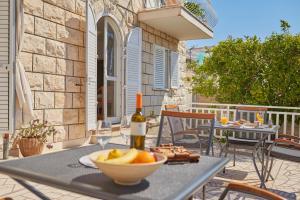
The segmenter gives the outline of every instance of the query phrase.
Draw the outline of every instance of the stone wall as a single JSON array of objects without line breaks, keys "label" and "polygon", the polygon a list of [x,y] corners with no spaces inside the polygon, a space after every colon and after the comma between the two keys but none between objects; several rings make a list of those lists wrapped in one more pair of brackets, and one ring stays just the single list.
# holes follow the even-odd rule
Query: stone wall
[{"label": "stone wall", "polygon": [[[57,142],[84,138],[88,136],[85,130],[85,36],[85,1],[79,0],[24,0],[25,17],[24,18],[25,28],[24,41],[21,55],[21,60],[24,65],[34,98],[34,111],[36,118],[47,121],[56,127],[60,133],[53,138],[49,138],[50,142],[52,141]],[[94,11],[97,16],[105,10],[114,16],[125,37],[136,22],[143,30],[142,77],[142,91],[144,94],[144,113],[149,116],[152,110],[158,116],[164,103],[176,103],[178,104],[187,102],[190,96],[187,91],[189,88],[189,84],[183,81],[187,73],[185,62],[185,51],[184,44],[178,41],[178,40],[147,25],[137,22],[134,15],[121,10],[113,6],[110,1],[94,1]],[[173,90],[153,90],[153,48],[154,44],[160,45],[167,48],[180,53],[180,72],[181,76],[179,89]],[[132,0],[121,0],[122,5],[135,11],[139,10],[142,5],[140,1],[134,4]],[[17,119],[17,125],[22,123],[22,119]]]},{"label": "stone wall", "polygon": [[[144,111],[147,117],[153,111],[155,115],[159,115],[163,104],[169,104],[167,103],[178,104],[184,104],[191,101],[191,95],[189,95],[188,89],[190,89],[190,85],[184,81],[187,75],[186,62],[186,52],[185,48],[184,43],[178,41],[177,39],[157,30],[150,26],[140,22],[140,26],[143,30],[143,38],[142,67],[142,91],[144,95],[143,97]],[[153,60],[154,45],[158,45],[171,50],[179,53],[179,68],[180,78],[179,83],[180,87],[176,89],[157,90],[153,88],[154,83],[153,82],[154,67]]]},{"label": "stone wall", "polygon": [[[21,57],[22,62],[25,68],[27,77],[34,97],[34,111],[36,118],[43,120],[47,120],[50,124],[55,125],[57,130],[61,133],[54,138],[49,138],[50,142],[54,139],[54,142],[77,139],[85,137],[85,128],[84,124],[85,116],[84,112],[85,100],[84,86],[85,68],[85,43],[84,39],[85,25],[85,2],[78,0],[24,0],[24,6],[25,18],[24,16],[25,31]],[[19,125],[22,119],[18,119]]]}]

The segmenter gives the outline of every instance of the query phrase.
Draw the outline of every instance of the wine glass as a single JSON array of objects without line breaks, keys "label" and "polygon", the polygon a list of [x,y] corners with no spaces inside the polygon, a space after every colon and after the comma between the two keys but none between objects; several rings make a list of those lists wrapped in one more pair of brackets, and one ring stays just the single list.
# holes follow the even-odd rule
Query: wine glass
[{"label": "wine glass", "polygon": [[97,129],[98,135],[96,137],[99,144],[102,148],[103,149],[104,149],[106,144],[111,140],[112,136],[112,125],[111,121],[107,120],[102,120],[104,121],[99,120],[98,123]]},{"label": "wine glass", "polygon": [[121,120],[120,129],[120,133],[123,139],[123,141],[124,139],[127,146],[128,144],[130,133],[130,128],[131,116],[123,116]]}]

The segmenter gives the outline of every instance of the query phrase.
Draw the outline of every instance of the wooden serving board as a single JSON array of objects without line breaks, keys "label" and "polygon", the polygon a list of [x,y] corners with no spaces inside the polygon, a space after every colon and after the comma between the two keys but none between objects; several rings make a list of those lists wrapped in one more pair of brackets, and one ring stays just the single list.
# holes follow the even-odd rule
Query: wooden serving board
[{"label": "wooden serving board", "polygon": [[182,146],[175,146],[171,144],[162,144],[158,147],[154,147],[150,148],[151,153],[152,152],[164,154],[168,158],[167,162],[198,162],[200,157],[200,154],[188,150]]}]

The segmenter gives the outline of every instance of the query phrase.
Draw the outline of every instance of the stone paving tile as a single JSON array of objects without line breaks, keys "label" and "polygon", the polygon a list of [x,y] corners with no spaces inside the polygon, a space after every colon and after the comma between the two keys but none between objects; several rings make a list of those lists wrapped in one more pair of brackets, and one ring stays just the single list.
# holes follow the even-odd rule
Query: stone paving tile
[{"label": "stone paving tile", "polygon": [[[223,191],[226,185],[226,183],[232,180],[236,180],[253,185],[259,185],[259,181],[257,176],[250,156],[242,155],[237,156],[236,166],[232,167],[232,162],[227,165],[225,174],[221,172],[211,181],[206,185],[206,199],[213,200],[217,199]],[[267,187],[272,189],[290,199],[300,199],[300,164],[279,160],[275,160],[274,167],[272,173],[275,179],[267,182]],[[35,196],[12,179],[5,175],[0,174],[0,196],[10,197],[16,200],[38,200],[39,198]],[[95,200],[95,199],[70,192],[53,188],[35,183],[31,183],[42,192],[49,196],[52,200]],[[225,198],[229,200],[238,199],[258,199],[258,198],[237,194],[239,193],[231,193]],[[202,188],[195,194],[194,199],[202,199]]]}]

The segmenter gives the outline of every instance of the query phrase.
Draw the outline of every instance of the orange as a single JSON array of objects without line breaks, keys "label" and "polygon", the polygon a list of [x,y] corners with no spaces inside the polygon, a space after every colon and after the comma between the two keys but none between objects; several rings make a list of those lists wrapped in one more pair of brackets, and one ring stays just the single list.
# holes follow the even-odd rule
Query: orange
[{"label": "orange", "polygon": [[146,151],[140,151],[135,159],[132,163],[151,163],[156,161],[154,156],[153,154]]}]

